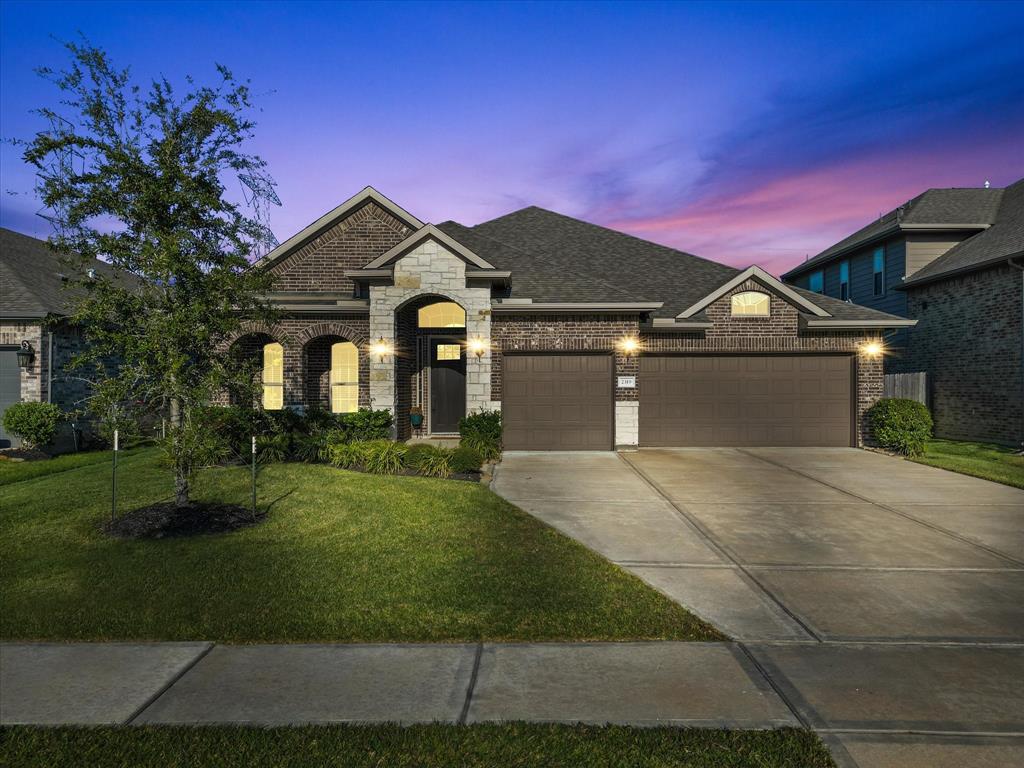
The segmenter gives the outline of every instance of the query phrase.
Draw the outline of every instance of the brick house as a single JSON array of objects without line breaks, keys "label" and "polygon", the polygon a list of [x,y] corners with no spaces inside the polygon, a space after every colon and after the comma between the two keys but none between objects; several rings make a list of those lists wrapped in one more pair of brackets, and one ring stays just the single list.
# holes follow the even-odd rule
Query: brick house
[{"label": "brick house", "polygon": [[[66,266],[46,242],[0,227],[0,448],[17,447],[18,439],[3,432],[2,414],[10,404],[21,402],[52,402],[69,412],[82,408],[90,390],[83,379],[66,371],[69,362],[82,348],[83,340],[80,332],[64,320],[72,295],[67,288]],[[64,424],[52,450],[65,450],[75,447],[70,425]],[[28,367],[18,366],[17,352],[22,349],[30,353]],[[96,261],[93,269],[108,275],[112,268],[104,262]]]},{"label": "brick house", "polygon": [[253,267],[272,271],[278,281],[271,298],[284,318],[274,327],[246,326],[230,344],[233,351],[261,359],[266,408],[318,406],[344,412],[360,407],[387,408],[395,414],[397,436],[409,437],[411,409],[422,410],[426,435],[454,434],[462,414],[482,409],[502,409],[507,449],[609,450],[615,446],[656,445],[860,445],[867,438],[863,413],[882,393],[882,363],[876,346],[884,332],[914,325],[914,321],[786,285],[756,267],[740,270],[532,206],[470,228],[454,222],[428,224],[368,187],[281,244]]},{"label": "brick house", "polygon": [[783,282],[919,321],[916,326],[888,334],[885,373],[927,372],[936,436],[953,439],[976,440],[1018,446],[1024,443],[1024,197],[1024,178],[1005,188],[930,189],[783,275]]}]

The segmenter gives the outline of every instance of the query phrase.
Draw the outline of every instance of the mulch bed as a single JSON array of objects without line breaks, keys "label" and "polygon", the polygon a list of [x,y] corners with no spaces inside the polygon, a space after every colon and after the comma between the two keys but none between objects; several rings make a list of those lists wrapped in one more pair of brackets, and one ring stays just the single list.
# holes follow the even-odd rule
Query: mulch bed
[{"label": "mulch bed", "polygon": [[265,520],[267,512],[257,510],[255,517],[250,508],[232,504],[210,503],[195,503],[179,508],[172,502],[161,502],[128,512],[103,525],[104,533],[117,538],[144,539],[156,539],[230,532],[259,524]]},{"label": "mulch bed", "polygon": [[49,454],[39,450],[22,448],[7,448],[5,449],[0,449],[0,460],[29,461],[42,460],[51,458]]}]

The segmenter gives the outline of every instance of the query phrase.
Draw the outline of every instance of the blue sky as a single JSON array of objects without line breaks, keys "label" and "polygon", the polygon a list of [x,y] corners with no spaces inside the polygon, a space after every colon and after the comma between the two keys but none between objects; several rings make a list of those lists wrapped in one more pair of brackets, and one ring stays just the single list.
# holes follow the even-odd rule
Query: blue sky
[{"label": "blue sky", "polygon": [[[268,160],[283,203],[270,220],[281,240],[369,183],[425,220],[474,223],[533,203],[743,267],[755,262],[778,273],[929,187],[1005,185],[1024,175],[1024,3],[634,3],[338,4],[324,3],[30,3],[5,1],[0,7],[0,136],[28,137],[40,125],[29,110],[56,102],[56,94],[31,71],[38,65],[60,66],[66,58],[58,42],[82,33],[142,80],[155,76],[211,78],[216,62],[251,80],[261,109],[254,149]],[[32,178],[15,147],[0,148],[0,224],[42,237],[48,233],[32,194]]]}]

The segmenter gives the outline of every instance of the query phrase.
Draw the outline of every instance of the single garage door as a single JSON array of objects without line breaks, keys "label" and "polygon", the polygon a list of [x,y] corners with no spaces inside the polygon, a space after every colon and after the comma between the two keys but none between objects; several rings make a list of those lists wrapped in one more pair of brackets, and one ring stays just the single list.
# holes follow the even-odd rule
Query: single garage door
[{"label": "single garage door", "polygon": [[0,448],[6,448],[19,443],[18,439],[4,431],[2,425],[2,417],[5,410],[11,405],[20,402],[20,370],[17,363],[17,347],[1,347],[0,352]]},{"label": "single garage door", "polygon": [[608,450],[612,448],[613,426],[612,355],[574,355],[548,354],[544,355],[507,355],[503,357],[503,378],[502,411],[504,448],[508,450]]},{"label": "single garage door", "polygon": [[852,356],[798,356],[764,355],[760,356],[643,356],[640,361],[639,390],[640,394],[639,427],[640,444],[650,446],[850,446],[852,439]]}]

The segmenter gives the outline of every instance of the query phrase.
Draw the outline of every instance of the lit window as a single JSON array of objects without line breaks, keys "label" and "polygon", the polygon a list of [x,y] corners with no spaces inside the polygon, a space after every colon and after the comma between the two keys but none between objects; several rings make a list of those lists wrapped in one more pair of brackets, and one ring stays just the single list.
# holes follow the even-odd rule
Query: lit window
[{"label": "lit window", "polygon": [[884,247],[880,247],[874,250],[873,259],[873,290],[874,296],[883,296],[885,292],[885,254]]},{"label": "lit window", "polygon": [[358,410],[358,352],[356,346],[349,341],[332,344],[331,351],[330,386],[331,408],[332,413],[351,413]]},{"label": "lit window", "polygon": [[438,344],[436,348],[436,359],[439,361],[449,361],[461,359],[461,345],[457,344]]},{"label": "lit window", "polygon": [[818,270],[811,273],[809,277],[808,287],[811,291],[819,293],[823,292],[824,275],[822,270]]},{"label": "lit window", "polygon": [[849,262],[845,260],[839,264],[840,270],[840,299],[847,302],[850,298],[849,269]]},{"label": "lit window", "polygon": [[769,316],[770,312],[770,297],[765,293],[753,291],[749,291],[733,295],[731,299],[732,316]]},{"label": "lit window", "polygon": [[284,405],[284,375],[283,346],[278,343],[268,343],[263,348],[263,370],[262,374],[263,394],[263,407],[267,410],[281,410]]},{"label": "lit window", "polygon": [[440,302],[423,307],[418,310],[418,324],[420,328],[464,328],[466,323],[465,310],[459,305],[453,302]]}]

